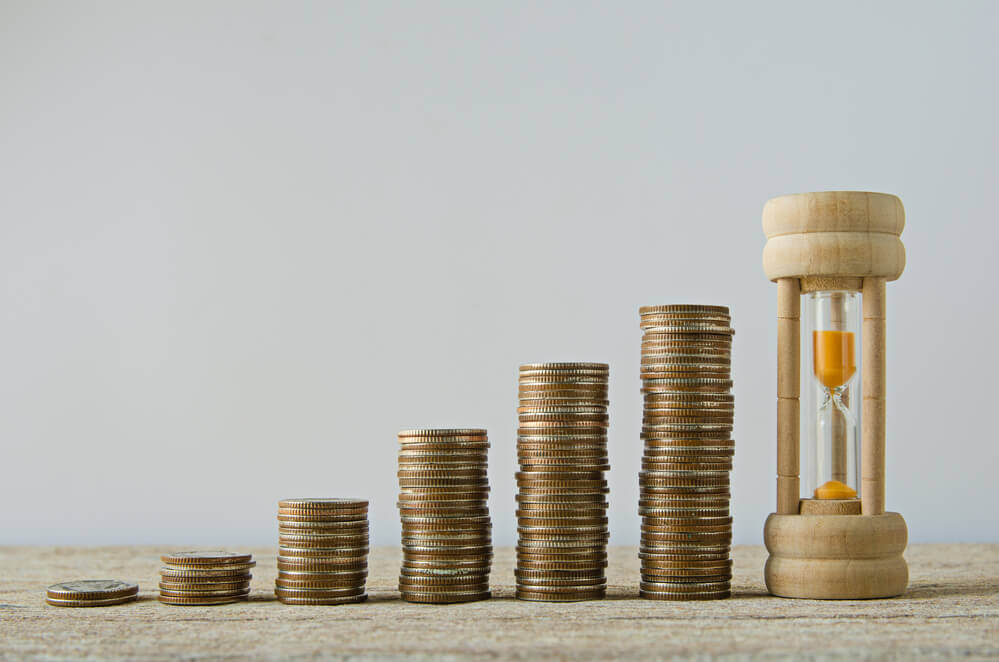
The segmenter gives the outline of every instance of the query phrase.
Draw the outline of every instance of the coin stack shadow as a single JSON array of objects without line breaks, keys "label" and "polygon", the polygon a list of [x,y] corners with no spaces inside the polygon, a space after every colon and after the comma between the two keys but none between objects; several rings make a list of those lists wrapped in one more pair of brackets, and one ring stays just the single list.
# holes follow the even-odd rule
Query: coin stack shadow
[{"label": "coin stack shadow", "polygon": [[368,501],[363,499],[341,498],[282,499],[278,505],[279,538],[278,575],[275,581],[275,594],[281,603],[299,605],[330,605],[363,602],[368,598],[365,590],[369,544]]},{"label": "coin stack shadow", "polygon": [[252,555],[222,551],[188,551],[161,556],[162,560],[159,601],[166,604],[196,606],[225,604],[247,600],[250,591],[251,569],[255,564]]},{"label": "coin stack shadow", "polygon": [[733,331],[727,306],[668,305],[640,307],[642,338],[641,367],[644,401],[643,426],[644,454],[640,476],[641,556],[641,597],[664,600],[700,600],[730,597],[731,563],[731,529],[729,480],[735,446],[732,437],[734,408],[730,364]]},{"label": "coin stack shadow", "polygon": [[399,444],[398,475],[400,490],[398,505],[401,519],[403,559],[400,571],[399,588],[402,598],[409,602],[442,604],[477,601],[490,598],[489,578],[493,553],[491,541],[491,522],[487,503],[489,491],[487,464],[489,443],[486,429],[421,429],[404,431],[398,434]]},{"label": "coin stack shadow", "polygon": [[519,397],[518,458],[521,471],[517,473],[518,535],[516,578],[516,597],[523,600],[568,602],[604,598],[606,593],[607,542],[609,538],[606,495],[609,491],[604,472],[609,469],[607,447],[609,365],[601,363],[537,363],[520,366]]}]

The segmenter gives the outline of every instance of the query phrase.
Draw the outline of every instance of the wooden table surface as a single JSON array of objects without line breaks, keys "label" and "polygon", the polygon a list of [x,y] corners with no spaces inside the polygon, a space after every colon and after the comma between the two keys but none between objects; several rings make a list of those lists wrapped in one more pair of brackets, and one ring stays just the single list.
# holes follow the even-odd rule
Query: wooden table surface
[{"label": "wooden table surface", "polygon": [[[637,596],[638,564],[635,548],[612,547],[608,577],[611,587],[607,600],[567,604],[521,602],[512,598],[514,550],[498,549],[493,571],[494,600],[463,605],[433,606],[403,603],[394,589],[400,556],[397,548],[375,548],[370,555],[369,603],[330,607],[286,606],[275,601],[272,590],[275,573],[275,548],[252,549],[257,563],[250,602],[209,608],[160,605],[155,597],[160,555],[170,547],[0,547],[0,659],[210,659],[247,657],[255,659],[449,657],[572,659],[699,657],[813,657],[825,659],[999,658],[999,544],[985,545],[916,545],[907,550],[911,578],[908,594],[898,599],[863,601],[812,601],[779,599],[766,595],[761,577],[765,551],[759,547],[735,547],[733,597],[725,601],[676,603],[640,600]],[[86,578],[114,578],[139,582],[141,595],[136,603],[106,608],[74,609],[46,606],[43,589],[51,583]]]}]

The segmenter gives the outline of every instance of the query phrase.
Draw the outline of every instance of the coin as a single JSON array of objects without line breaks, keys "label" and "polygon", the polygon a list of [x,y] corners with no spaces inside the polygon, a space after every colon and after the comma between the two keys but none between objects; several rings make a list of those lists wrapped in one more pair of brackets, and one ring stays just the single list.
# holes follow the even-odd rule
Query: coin
[{"label": "coin", "polygon": [[366,557],[344,557],[338,560],[296,557],[286,557],[279,555],[277,559],[277,566],[279,570],[311,572],[344,570],[351,569],[364,569],[368,567]]},{"label": "coin", "polygon": [[487,430],[472,428],[457,428],[455,429],[417,429],[400,431],[397,435],[398,440],[402,443],[408,443],[410,440],[421,441],[428,439],[439,440],[444,441],[458,439],[466,439],[472,441],[487,441]]},{"label": "coin", "polygon": [[138,594],[138,584],[114,580],[103,579],[101,580],[79,580],[50,585],[47,589],[47,596],[57,599],[83,600],[90,599],[109,599]]},{"label": "coin", "polygon": [[275,581],[275,595],[281,603],[298,605],[311,604],[338,604],[361,601],[365,598],[369,533],[367,517],[368,502],[363,499],[322,498],[318,499],[287,499],[278,503],[279,535],[278,575]]},{"label": "coin", "polygon": [[244,564],[251,563],[252,554],[235,553],[223,551],[199,551],[190,551],[178,552],[161,556],[161,561],[167,564],[182,566],[221,566],[233,564]]},{"label": "coin", "polygon": [[[517,575],[528,588],[566,587],[574,590],[573,599],[604,597],[601,591],[580,592],[581,587],[565,580],[576,576],[576,583],[590,589],[605,582],[607,527],[606,509],[608,488],[604,473],[610,468],[607,453],[607,383],[609,370],[606,364],[528,364],[520,370],[517,452],[521,471],[517,473],[518,532]],[[537,600],[564,600],[568,594],[561,591],[522,592],[518,587],[517,596]],[[580,571],[577,575],[564,575],[566,569]]]},{"label": "coin", "polygon": [[283,596],[278,599],[284,604],[291,605],[316,606],[335,605],[355,603],[360,603],[367,600],[367,593],[361,595],[340,597],[328,597],[324,598],[314,597],[300,598]]},{"label": "coin", "polygon": [[166,578],[171,578],[179,580],[184,579],[191,579],[211,581],[221,580],[227,578],[234,578],[251,577],[249,571],[256,563],[236,565],[219,568],[194,569],[188,568],[174,568],[165,566],[160,569],[161,577]]},{"label": "coin", "polygon": [[292,598],[322,599],[352,597],[356,597],[365,593],[364,586],[358,586],[343,588],[312,587],[304,588],[291,588],[280,586],[275,586],[275,594],[279,599]]},{"label": "coin", "polygon": [[523,587],[518,585],[516,589],[516,597],[521,600],[534,601],[563,602],[569,602],[600,599],[604,598],[606,594],[606,587],[594,589],[579,589],[569,592],[562,592]]},{"label": "coin", "polygon": [[138,592],[138,585],[117,580],[78,580],[51,585],[46,589],[46,602],[52,606],[73,607],[89,607],[108,606],[127,603],[136,600]]},{"label": "coin", "polygon": [[131,595],[114,598],[96,599],[70,599],[46,597],[46,603],[53,606],[66,607],[97,607],[118,605],[135,601],[138,595]]},{"label": "coin", "polygon": [[206,596],[199,596],[195,597],[185,596],[169,596],[161,594],[157,597],[161,603],[174,605],[201,606],[229,604],[247,600],[248,595],[226,596],[218,596],[214,597]]},{"label": "coin", "polygon": [[[449,430],[435,429],[414,435],[407,431],[399,434],[400,448],[397,473],[400,489],[398,505],[402,527],[403,562],[400,568],[400,587],[403,599],[416,602],[456,602],[481,598],[481,594],[488,591],[488,579],[492,556],[491,523],[486,499],[489,492],[487,461],[488,436],[484,429]],[[447,444],[443,439],[474,439],[480,446],[470,447],[467,443]],[[438,440],[433,444],[412,444],[414,437]]]},{"label": "coin", "polygon": [[230,592],[237,591],[249,588],[250,582],[249,578],[241,581],[233,582],[213,582],[207,583],[181,582],[163,581],[162,577],[158,588],[173,591],[213,591]]},{"label": "coin", "polygon": [[296,498],[280,500],[278,504],[279,509],[283,508],[296,509],[301,509],[330,511],[359,510],[367,511],[369,503],[367,499],[345,498]]},{"label": "coin", "polygon": [[246,596],[251,592],[249,588],[233,590],[223,589],[182,589],[178,590],[160,585],[160,597],[179,598],[189,597],[192,598],[213,598]]},{"label": "coin", "polygon": [[644,405],[641,437],[645,448],[639,480],[641,526],[642,597],[653,599],[702,599],[728,597],[728,586],[696,586],[710,579],[727,579],[730,575],[731,518],[729,514],[729,477],[734,449],[731,433],[734,420],[734,399],[731,393],[731,323],[728,308],[712,306],[642,306],[640,315],[643,332],[640,372]]},{"label": "coin", "polygon": [[449,592],[433,593],[410,591],[400,591],[402,599],[411,602],[439,604],[460,603],[477,601],[491,598],[491,592],[487,591],[471,592]]}]

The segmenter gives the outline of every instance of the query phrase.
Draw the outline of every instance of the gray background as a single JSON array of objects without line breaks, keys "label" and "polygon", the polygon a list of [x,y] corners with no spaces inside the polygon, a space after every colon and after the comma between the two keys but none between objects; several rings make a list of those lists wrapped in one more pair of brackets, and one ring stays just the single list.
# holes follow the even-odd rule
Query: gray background
[{"label": "gray background", "polygon": [[997,541],[995,408],[995,219],[999,48],[996,3],[496,3],[2,2],[0,6],[0,431],[3,448],[0,543],[100,543],[241,544],[274,542],[276,499],[287,496],[362,495],[370,498],[374,542],[397,543],[395,431],[412,426],[485,426],[491,435],[492,508],[497,542],[513,543],[517,364],[528,361],[597,360],[611,363],[612,543],[636,543],[640,413],[638,305],[681,302],[726,303],[734,313],[737,455],[732,488],[736,543],[756,543],[774,502],[776,289],[762,274],[760,211],[767,198],[790,192],[846,188],[896,192],[907,206],[908,270],[889,290],[889,507],[906,515],[913,541]]}]

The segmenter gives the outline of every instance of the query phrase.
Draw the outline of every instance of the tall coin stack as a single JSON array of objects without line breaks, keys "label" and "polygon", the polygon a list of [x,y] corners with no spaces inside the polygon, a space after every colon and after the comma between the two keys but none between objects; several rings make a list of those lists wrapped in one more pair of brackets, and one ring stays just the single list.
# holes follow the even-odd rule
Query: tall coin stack
[{"label": "tall coin stack", "polygon": [[400,492],[398,504],[402,526],[403,561],[400,569],[399,588],[403,599],[410,602],[443,604],[475,601],[490,598],[489,577],[493,553],[491,541],[491,522],[487,502],[489,491],[487,472],[488,437],[485,429],[421,429],[399,432],[398,439],[400,444],[398,470]]},{"label": "tall coin stack", "polygon": [[604,598],[606,591],[607,544],[609,537],[607,511],[608,484],[603,473],[609,469],[607,447],[609,366],[602,363],[537,363],[520,366],[519,399],[518,457],[521,471],[517,473],[518,531],[516,595],[519,599],[541,601],[574,601]]},{"label": "tall coin stack", "polygon": [[367,597],[365,590],[369,546],[368,501],[363,499],[339,498],[283,499],[278,505],[279,537],[278,573],[275,583],[275,594],[281,603],[301,605],[330,605],[363,602]]},{"label": "tall coin stack", "polygon": [[223,551],[187,551],[161,556],[162,561],[159,602],[176,605],[211,605],[224,604],[247,600],[250,591],[251,569],[255,564],[251,554],[234,553]]},{"label": "tall coin stack", "polygon": [[640,307],[642,339],[641,366],[644,400],[643,428],[644,452],[640,482],[639,512],[642,517],[640,594],[643,598],[666,600],[696,600],[726,598],[730,595],[731,565],[731,529],[729,479],[734,451],[732,436],[734,408],[730,364],[733,331],[727,306],[668,305]]}]

